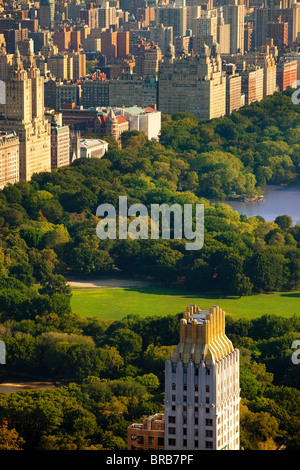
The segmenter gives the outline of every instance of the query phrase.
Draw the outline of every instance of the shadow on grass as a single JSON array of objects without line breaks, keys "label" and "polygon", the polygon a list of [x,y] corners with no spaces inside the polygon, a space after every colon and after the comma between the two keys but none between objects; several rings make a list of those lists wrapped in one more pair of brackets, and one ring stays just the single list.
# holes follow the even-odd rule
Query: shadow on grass
[{"label": "shadow on grass", "polygon": [[239,297],[233,296],[228,296],[221,294],[215,294],[202,292],[192,291],[185,290],[184,288],[168,287],[155,287],[143,288],[129,287],[127,288],[122,288],[123,291],[132,292],[136,292],[140,294],[163,296],[179,296],[187,299],[204,298],[213,300],[222,299],[230,299],[232,300],[239,299]]},{"label": "shadow on grass", "polygon": [[296,292],[298,293],[280,293],[280,297],[287,297],[300,298],[300,292]]}]

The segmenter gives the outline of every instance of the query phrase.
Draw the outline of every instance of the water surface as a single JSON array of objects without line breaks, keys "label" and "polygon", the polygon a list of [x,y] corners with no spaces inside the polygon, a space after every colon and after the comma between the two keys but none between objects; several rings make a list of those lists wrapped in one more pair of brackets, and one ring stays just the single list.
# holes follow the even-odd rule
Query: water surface
[{"label": "water surface", "polygon": [[265,201],[252,202],[230,201],[220,201],[230,205],[235,210],[240,214],[244,214],[248,217],[257,216],[262,216],[267,221],[273,221],[278,215],[290,215],[293,220],[293,224],[300,222],[300,188],[283,186],[277,186],[274,185],[263,188],[263,193],[265,197]]}]

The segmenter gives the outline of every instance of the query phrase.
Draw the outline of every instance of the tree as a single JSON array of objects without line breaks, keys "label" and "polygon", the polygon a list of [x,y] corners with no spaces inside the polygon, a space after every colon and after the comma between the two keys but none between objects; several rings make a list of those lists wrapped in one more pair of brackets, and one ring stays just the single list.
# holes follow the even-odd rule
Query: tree
[{"label": "tree", "polygon": [[292,227],[293,223],[292,217],[288,215],[281,215],[276,217],[274,222],[284,231],[287,231]]},{"label": "tree", "polygon": [[9,430],[8,425],[4,424],[0,426],[0,451],[4,450],[15,451],[22,450],[23,446],[25,443],[24,438],[20,437],[18,432],[14,429],[10,429]]},{"label": "tree", "polygon": [[125,363],[131,362],[138,357],[142,349],[142,340],[141,336],[135,333],[128,328],[120,328],[115,332],[114,336],[110,338],[109,342],[111,346],[115,346],[124,360]]}]

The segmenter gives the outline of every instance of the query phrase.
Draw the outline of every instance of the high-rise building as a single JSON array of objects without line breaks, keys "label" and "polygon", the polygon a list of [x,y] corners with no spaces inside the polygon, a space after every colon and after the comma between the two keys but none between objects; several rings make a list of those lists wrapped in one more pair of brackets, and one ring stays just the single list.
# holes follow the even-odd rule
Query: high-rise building
[{"label": "high-rise building", "polygon": [[40,0],[39,17],[39,25],[43,28],[45,28],[52,29],[54,24],[55,4],[55,0]]},{"label": "high-rise building", "polygon": [[129,42],[130,36],[129,31],[117,31],[117,57],[122,58],[124,58],[129,55]]},{"label": "high-rise building", "polygon": [[240,73],[242,77],[242,92],[245,96],[245,104],[249,105],[253,102],[258,102],[262,100],[264,96],[264,70],[262,67],[249,65],[249,66],[244,68]]},{"label": "high-rise building", "polygon": [[108,60],[110,60],[116,58],[118,54],[117,49],[117,32],[112,30],[113,29],[109,29],[107,30],[102,32],[100,37],[101,39],[101,53],[106,56]]},{"label": "high-rise building", "polygon": [[4,81],[5,85],[5,103],[0,105],[1,111],[1,116],[0,127],[2,131],[15,131],[19,138],[20,144],[19,150],[20,172],[20,180],[25,181],[30,180],[33,174],[45,171],[51,171],[50,124],[45,120],[44,111],[44,78],[41,76],[33,58],[33,52],[29,50],[24,67],[18,49],[13,58],[8,75],[8,79]]},{"label": "high-rise building", "polygon": [[173,37],[179,36],[183,36],[186,34],[187,26],[187,14],[186,7],[178,7],[174,4],[170,4],[164,7],[156,7],[156,21],[157,25],[162,24],[165,26],[173,26]]},{"label": "high-rise building", "polygon": [[296,87],[297,75],[297,61],[287,61],[281,60],[277,65],[277,83],[280,91],[284,91],[289,87]]},{"label": "high-rise building", "polygon": [[68,56],[68,54],[59,54],[48,57],[47,62],[47,67],[51,73],[53,77],[54,77],[60,80],[73,80],[73,58]]},{"label": "high-rise building", "polygon": [[279,17],[282,23],[288,23],[288,44],[291,45],[296,41],[298,33],[300,29],[299,25],[300,23],[300,3],[294,1],[289,7],[287,7],[281,4],[277,4],[276,6],[268,6],[268,3],[266,8],[256,8],[254,14],[255,12],[255,46],[258,47],[266,43],[266,39],[268,36],[268,28],[269,23],[277,22]]},{"label": "high-rise building", "polygon": [[233,112],[239,110],[244,104],[244,96],[242,93],[242,79],[240,75],[236,74],[236,64],[226,64],[226,114],[229,115]]},{"label": "high-rise building", "polygon": [[228,5],[223,6],[225,24],[230,24],[230,52],[234,54],[239,53],[244,54],[244,28],[245,8],[243,0],[230,0]]},{"label": "high-rise building", "polygon": [[69,126],[65,126],[59,125],[55,122],[51,122],[51,169],[53,169],[68,165],[69,165],[70,161],[70,131]]},{"label": "high-rise building", "polygon": [[238,450],[240,445],[239,426],[240,390],[239,385],[239,351],[235,349],[225,333],[225,312],[218,307],[213,307],[206,311],[201,311],[196,305],[190,305],[184,314],[180,324],[180,340],[171,357],[165,364],[165,449],[169,451],[188,450]]},{"label": "high-rise building", "polygon": [[196,36],[212,36],[212,42],[217,42],[217,27],[218,23],[217,10],[213,9],[214,10],[205,10],[201,11],[201,16],[194,18],[193,25],[193,34]]},{"label": "high-rise building", "polygon": [[218,50],[218,46],[213,46],[211,50],[207,45],[204,45],[200,51],[199,55],[191,56],[185,56],[174,59],[167,53],[161,66],[158,83],[158,108],[162,113],[171,114],[184,110],[192,114],[199,119],[206,120],[224,116],[226,112],[226,82],[222,68],[222,63]]},{"label": "high-rise building", "polygon": [[283,46],[287,46],[288,44],[288,23],[286,22],[282,22],[281,20],[281,16],[278,16],[277,21],[269,22],[267,24],[267,38],[272,38],[274,42],[274,45],[279,46],[277,47]]}]

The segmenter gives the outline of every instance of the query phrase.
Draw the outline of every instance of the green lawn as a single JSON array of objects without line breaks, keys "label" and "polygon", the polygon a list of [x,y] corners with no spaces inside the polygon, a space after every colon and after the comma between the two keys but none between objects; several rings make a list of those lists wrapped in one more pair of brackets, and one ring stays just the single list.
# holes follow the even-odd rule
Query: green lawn
[{"label": "green lawn", "polygon": [[215,296],[206,296],[191,294],[179,289],[155,288],[144,289],[134,288],[100,289],[79,289],[74,289],[71,303],[73,311],[84,317],[97,316],[101,319],[108,320],[119,320],[130,314],[136,314],[144,317],[157,315],[159,316],[184,312],[186,307],[191,304],[196,304],[200,309],[205,310],[214,305],[219,305],[226,313],[236,317],[243,317],[254,318],[266,313],[289,317],[294,314],[299,315],[300,291],[281,293],[263,294],[240,298],[226,298]]}]

